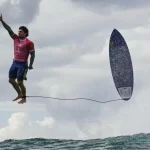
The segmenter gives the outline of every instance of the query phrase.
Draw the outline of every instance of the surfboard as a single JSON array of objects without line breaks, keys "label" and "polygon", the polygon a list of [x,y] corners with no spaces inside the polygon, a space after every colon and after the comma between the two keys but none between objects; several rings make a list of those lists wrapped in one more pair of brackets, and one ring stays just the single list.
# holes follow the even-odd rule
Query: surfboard
[{"label": "surfboard", "polygon": [[121,34],[117,29],[114,29],[111,34],[109,44],[109,56],[111,71],[113,78],[114,83],[117,90],[119,94],[123,100],[129,100],[131,97],[132,96],[134,83],[133,70],[132,62],[130,54],[128,47],[124,38]]}]

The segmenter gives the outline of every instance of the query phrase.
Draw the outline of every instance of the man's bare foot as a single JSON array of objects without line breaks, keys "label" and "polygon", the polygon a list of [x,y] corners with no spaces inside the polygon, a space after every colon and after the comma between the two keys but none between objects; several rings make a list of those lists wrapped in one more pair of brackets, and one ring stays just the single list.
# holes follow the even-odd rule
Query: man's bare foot
[{"label": "man's bare foot", "polygon": [[11,101],[15,101],[23,97],[20,95],[19,95],[13,100]]},{"label": "man's bare foot", "polygon": [[22,100],[17,103],[21,104],[26,103],[26,99],[24,97]]}]

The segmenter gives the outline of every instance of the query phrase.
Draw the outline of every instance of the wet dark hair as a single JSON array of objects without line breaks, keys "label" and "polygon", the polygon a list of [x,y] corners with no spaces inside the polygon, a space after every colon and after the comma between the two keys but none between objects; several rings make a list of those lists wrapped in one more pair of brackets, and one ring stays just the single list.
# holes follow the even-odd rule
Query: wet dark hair
[{"label": "wet dark hair", "polygon": [[26,38],[29,34],[29,29],[28,31],[27,27],[23,26],[20,26],[19,29],[22,29],[26,34]]}]

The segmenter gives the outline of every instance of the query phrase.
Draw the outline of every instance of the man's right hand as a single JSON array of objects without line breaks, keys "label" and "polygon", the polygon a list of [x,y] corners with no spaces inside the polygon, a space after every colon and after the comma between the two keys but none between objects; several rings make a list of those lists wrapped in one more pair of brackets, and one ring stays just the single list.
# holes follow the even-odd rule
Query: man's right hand
[{"label": "man's right hand", "polygon": [[1,22],[2,20],[2,15],[1,13],[0,20]]},{"label": "man's right hand", "polygon": [[8,32],[12,39],[12,36],[14,33],[9,25],[7,25],[4,21],[2,17],[2,13],[1,12],[0,19],[0,20],[3,26]]}]

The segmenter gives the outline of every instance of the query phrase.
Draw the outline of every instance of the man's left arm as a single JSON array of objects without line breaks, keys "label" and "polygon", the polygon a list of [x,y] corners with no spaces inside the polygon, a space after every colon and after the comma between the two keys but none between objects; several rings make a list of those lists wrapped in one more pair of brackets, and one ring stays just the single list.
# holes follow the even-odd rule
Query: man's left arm
[{"label": "man's left arm", "polygon": [[35,57],[35,51],[31,51],[33,52],[30,52],[31,57],[30,58],[29,69],[33,69],[33,65]]},{"label": "man's left arm", "polygon": [[33,69],[33,65],[35,57],[35,52],[34,43],[31,43],[29,48],[29,52],[31,57],[30,58],[29,69]]}]

